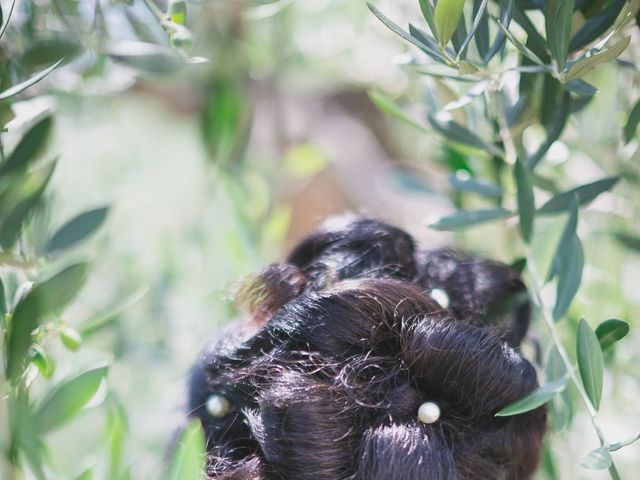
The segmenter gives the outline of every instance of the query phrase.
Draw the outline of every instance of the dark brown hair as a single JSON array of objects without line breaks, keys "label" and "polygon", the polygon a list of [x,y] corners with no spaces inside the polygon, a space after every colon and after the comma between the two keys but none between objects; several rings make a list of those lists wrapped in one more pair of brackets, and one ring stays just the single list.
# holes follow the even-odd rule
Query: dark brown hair
[{"label": "dark brown hair", "polygon": [[[527,479],[537,466],[546,424],[545,407],[512,417],[494,417],[498,410],[537,388],[536,370],[517,350],[529,324],[530,309],[526,289],[517,272],[507,266],[449,249],[417,250],[411,237],[404,231],[368,218],[342,217],[328,223],[301,242],[283,264],[272,265],[250,280],[241,291],[253,319],[231,327],[206,348],[191,373],[188,403],[190,415],[201,419],[208,444],[208,478],[231,480],[380,480]],[[421,404],[428,401],[439,405],[442,416],[433,424],[420,423],[417,412]],[[206,403],[213,397],[225,399],[226,410],[211,412]],[[430,296],[437,288],[450,297],[446,309]]]}]

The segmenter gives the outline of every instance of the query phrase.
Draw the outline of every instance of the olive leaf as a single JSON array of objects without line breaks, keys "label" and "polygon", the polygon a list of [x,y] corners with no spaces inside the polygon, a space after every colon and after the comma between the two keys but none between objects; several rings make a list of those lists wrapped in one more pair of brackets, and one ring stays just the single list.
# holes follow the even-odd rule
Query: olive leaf
[{"label": "olive leaf", "polygon": [[603,370],[604,366],[602,352],[597,336],[585,320],[581,319],[578,329],[576,347],[578,367],[584,389],[596,410],[599,409],[602,394],[603,374]]},{"label": "olive leaf", "polygon": [[494,415],[500,417],[511,416],[527,412],[535,409],[548,402],[557,394],[561,392],[565,389],[567,382],[567,377],[562,377],[543,386],[538,388],[525,397],[514,402],[503,408]]},{"label": "olive leaf", "polygon": [[439,0],[436,5],[434,15],[435,24],[439,42],[441,48],[444,48],[451,39],[459,24],[463,14],[463,9],[465,4],[465,0]]},{"label": "olive leaf", "polygon": [[65,424],[80,412],[85,405],[93,398],[107,372],[107,367],[100,367],[82,373],[78,375],[64,380],[57,384],[40,403],[34,414],[38,431],[44,434]]},{"label": "olive leaf", "polygon": [[428,226],[438,230],[456,230],[513,216],[513,212],[504,208],[491,209],[470,211],[461,211],[451,215],[442,218],[436,222]]},{"label": "olive leaf", "polygon": [[189,422],[179,438],[175,452],[172,459],[169,478],[171,480],[201,480],[203,477],[205,457],[205,440],[201,425],[199,420],[196,419]]}]

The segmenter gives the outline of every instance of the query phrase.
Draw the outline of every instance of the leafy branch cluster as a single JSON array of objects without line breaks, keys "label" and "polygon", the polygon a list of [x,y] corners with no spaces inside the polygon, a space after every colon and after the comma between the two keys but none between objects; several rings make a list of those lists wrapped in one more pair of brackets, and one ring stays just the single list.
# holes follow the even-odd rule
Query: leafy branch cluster
[{"label": "leafy branch cluster", "polygon": [[[618,69],[634,76],[637,68],[633,61],[619,58],[630,46],[640,5],[638,1],[508,0],[475,0],[471,3],[460,0],[419,0],[419,6],[426,25],[422,27],[410,23],[406,31],[370,3],[368,8],[385,26],[425,54],[428,62],[415,58],[411,67],[432,82],[427,82],[427,98],[437,98],[438,88],[448,84],[467,85],[467,89],[441,108],[432,101],[427,102],[426,125],[405,113],[400,106],[380,92],[371,92],[371,98],[379,108],[428,135],[440,134],[454,154],[454,160],[446,163],[451,172],[450,185],[457,196],[462,193],[483,197],[494,204],[493,208],[462,209],[431,224],[432,229],[457,230],[498,220],[517,221],[519,228],[510,230],[521,240],[522,258],[515,263],[528,271],[536,304],[550,335],[553,347],[546,363],[546,383],[531,395],[500,411],[497,415],[515,415],[549,402],[553,411],[565,408],[567,384],[572,384],[591,419],[601,445],[580,463],[584,468],[607,469],[614,480],[621,477],[610,453],[637,440],[639,436],[617,443],[608,442],[596,418],[601,402],[604,371],[603,353],[628,334],[630,323],[617,319],[604,320],[594,331],[583,318],[575,332],[576,356],[570,356],[558,330],[558,323],[565,318],[581,285],[585,263],[584,250],[578,232],[579,209],[619,184],[625,171],[565,190],[558,187],[552,168],[545,169],[544,161],[552,147],[562,136],[570,119],[589,106],[599,90],[586,77],[604,65],[615,61]],[[568,216],[544,281],[538,272],[531,245],[540,240],[535,225],[544,218],[563,214]],[[621,155],[624,145],[633,141],[640,117],[638,102],[630,112],[620,137],[617,153]],[[524,139],[527,129],[543,131],[544,135],[534,148]],[[551,281],[556,281],[555,303],[549,307],[542,292]],[[620,241],[631,248],[638,247],[637,236],[624,233],[617,235]],[[484,168],[475,168],[466,159],[469,152],[483,159]],[[553,479],[557,476],[552,467],[546,470]],[[469,119],[474,122],[474,129],[466,126]]]}]

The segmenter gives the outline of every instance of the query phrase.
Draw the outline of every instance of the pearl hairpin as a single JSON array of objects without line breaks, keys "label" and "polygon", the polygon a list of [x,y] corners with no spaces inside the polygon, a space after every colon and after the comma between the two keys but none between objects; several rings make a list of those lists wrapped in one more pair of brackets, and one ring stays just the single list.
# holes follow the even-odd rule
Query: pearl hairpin
[{"label": "pearl hairpin", "polygon": [[436,403],[432,402],[426,402],[419,406],[418,413],[418,418],[420,422],[427,424],[431,424],[436,422],[440,417],[441,412],[439,407]]},{"label": "pearl hairpin", "polygon": [[445,309],[449,307],[450,302],[449,297],[446,291],[442,289],[436,288],[430,291],[429,294],[433,300],[435,300],[439,305]]},{"label": "pearl hairpin", "polygon": [[223,417],[228,414],[231,410],[231,406],[228,400],[224,396],[217,394],[212,394],[207,400],[206,404],[206,408],[209,414],[214,417],[219,418]]}]

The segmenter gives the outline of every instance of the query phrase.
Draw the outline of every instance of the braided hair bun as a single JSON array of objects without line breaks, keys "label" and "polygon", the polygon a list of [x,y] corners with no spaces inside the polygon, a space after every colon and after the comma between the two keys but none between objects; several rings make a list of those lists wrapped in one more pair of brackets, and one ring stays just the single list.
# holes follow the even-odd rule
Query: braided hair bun
[{"label": "braided hair bun", "polygon": [[[512,417],[494,417],[498,410],[538,388],[536,370],[517,350],[528,327],[530,310],[526,289],[517,272],[507,266],[448,249],[418,250],[408,233],[370,218],[344,217],[329,222],[301,242],[283,264],[272,265],[250,280],[241,291],[252,320],[232,327],[207,346],[191,372],[188,402],[189,414],[202,420],[208,447],[207,476],[213,480],[407,480],[528,479],[536,469],[546,426],[545,407]],[[434,291],[446,294],[447,301],[438,298]]]}]

